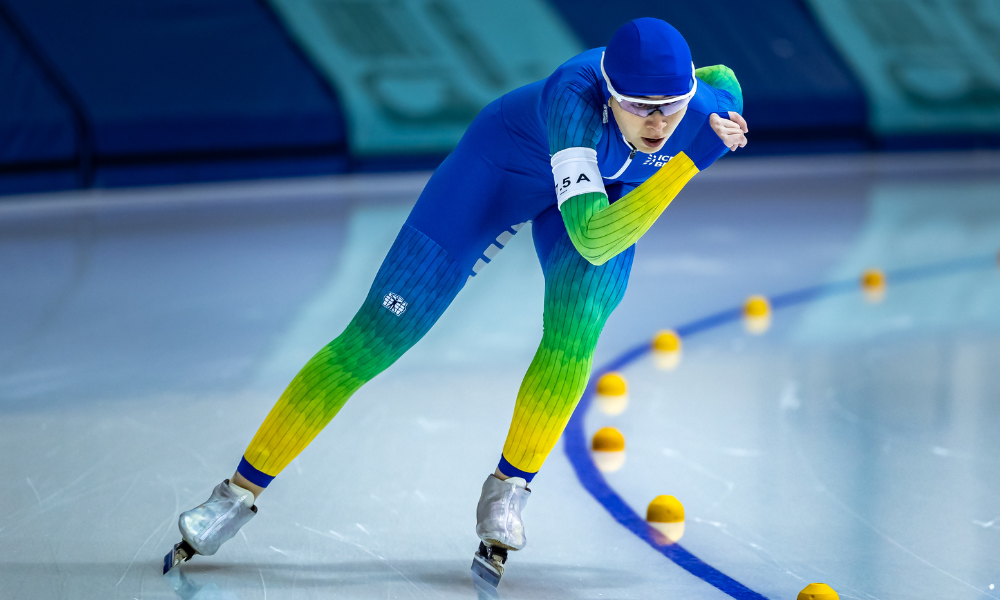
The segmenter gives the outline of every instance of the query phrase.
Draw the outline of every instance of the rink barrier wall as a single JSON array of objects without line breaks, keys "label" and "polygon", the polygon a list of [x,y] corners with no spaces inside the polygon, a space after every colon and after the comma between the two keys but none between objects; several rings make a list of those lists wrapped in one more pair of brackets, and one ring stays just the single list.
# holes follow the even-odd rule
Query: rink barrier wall
[{"label": "rink barrier wall", "polygon": [[[92,140],[88,122],[80,101],[17,16],[0,0],[0,55],[6,58],[0,62],[0,110],[0,193],[4,193],[5,188],[32,190],[35,182],[46,181],[42,189],[62,189],[88,186],[92,180]],[[39,177],[39,173],[48,173],[50,177]]]},{"label": "rink barrier wall", "polygon": [[[694,3],[602,2],[598,0],[534,0],[492,5],[475,14],[460,0],[431,3],[406,2],[424,26],[400,29],[395,36],[350,36],[317,30],[308,36],[288,25],[279,7],[304,4],[290,0],[166,0],[148,5],[127,0],[0,0],[0,130],[0,195],[95,187],[114,187],[436,168],[481,106],[512,88],[545,75],[569,49],[604,46],[620,23],[639,16],[661,17],[684,31],[697,65],[725,64],[734,69],[742,85],[753,135],[739,155],[984,148],[1000,148],[1000,128],[966,120],[900,129],[880,125],[879,115],[900,116],[885,99],[902,102],[914,91],[887,75],[886,60],[860,62],[848,41],[865,27],[820,7],[846,5],[843,1],[777,0],[747,4],[740,0]],[[439,85],[414,85],[409,78],[418,71],[432,84],[446,72],[442,85],[455,86],[449,97],[464,98],[460,108],[444,106],[404,143],[387,144],[385,135],[370,136],[358,129],[359,122],[384,128],[384,113],[365,118],[358,113],[378,105],[379,95],[403,89],[415,108],[441,95]],[[961,99],[971,116],[1000,113],[996,82],[987,75],[989,31],[946,27],[943,23],[924,41],[952,48],[970,40],[979,44],[969,80],[974,85]],[[375,68],[404,49],[422,68],[384,73],[386,89],[367,81],[367,70],[350,62],[351,74],[334,69],[349,57],[366,56]],[[905,105],[914,112],[941,120],[945,112],[925,108],[918,100]],[[333,63],[316,50],[315,37],[327,36]],[[863,38],[894,56],[890,41],[869,35]],[[523,25],[512,29],[476,15],[498,17]],[[871,4],[880,10],[907,4],[881,0]],[[378,4],[349,3],[355,9],[379,12]],[[530,6],[538,19],[517,19]],[[483,35],[475,34],[484,21],[491,23]],[[937,9],[967,13],[965,6]]]},{"label": "rink barrier wall", "polygon": [[[564,450],[580,482],[590,495],[594,497],[617,522],[681,568],[737,600],[766,600],[767,597],[751,589],[706,563],[677,543],[664,545],[659,541],[655,530],[610,486],[593,461],[585,430],[586,414],[595,397],[597,383],[604,374],[621,370],[652,351],[652,343],[645,341],[620,354],[593,372],[587,387],[563,434]],[[933,264],[887,271],[886,276],[890,286],[970,271],[997,269],[997,256],[992,255],[968,257]],[[772,309],[776,311],[838,295],[862,292],[858,278],[805,287],[769,298]],[[689,337],[744,319],[742,304],[681,325],[674,330],[686,342]]]},{"label": "rink barrier wall", "polygon": [[[0,0],[0,38],[0,47],[21,48],[0,61],[0,134],[5,121],[12,122],[19,136],[0,135],[0,194],[78,187],[111,187],[231,179],[298,176],[347,171],[346,126],[335,91],[304,57],[262,0],[166,0],[142,4],[127,0]],[[38,153],[31,144],[51,136],[53,124],[60,126],[60,146],[71,134],[76,136],[70,155],[62,152],[57,163]],[[58,103],[35,101],[52,95],[58,90]],[[76,181],[65,182],[65,171],[76,174]]]}]

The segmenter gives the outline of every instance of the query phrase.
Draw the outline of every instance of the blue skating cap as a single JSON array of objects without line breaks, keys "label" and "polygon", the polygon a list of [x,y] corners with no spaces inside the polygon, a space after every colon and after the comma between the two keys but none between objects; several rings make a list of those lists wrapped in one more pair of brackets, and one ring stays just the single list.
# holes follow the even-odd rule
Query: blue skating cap
[{"label": "blue skating cap", "polygon": [[639,18],[629,22],[618,29],[606,47],[604,58],[604,68],[616,91],[624,96],[674,96],[688,93],[692,85],[692,60],[690,50],[684,38],[674,27],[662,20],[653,18]]}]

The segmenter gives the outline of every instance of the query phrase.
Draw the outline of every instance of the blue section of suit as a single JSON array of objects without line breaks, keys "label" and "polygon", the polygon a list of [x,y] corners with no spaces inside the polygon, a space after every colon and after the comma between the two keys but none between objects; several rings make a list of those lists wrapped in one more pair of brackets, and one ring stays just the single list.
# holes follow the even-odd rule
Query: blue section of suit
[{"label": "blue section of suit", "polygon": [[[612,202],[649,178],[670,158],[683,150],[702,170],[727,151],[707,122],[711,113],[732,109],[724,100],[729,96],[700,81],[681,123],[656,154],[638,153],[626,142],[610,110],[604,115],[610,96],[600,71],[602,47],[584,52],[563,64],[548,78],[510,92],[488,105],[476,118],[452,154],[439,167],[423,191],[407,223],[437,241],[471,276],[479,260],[489,262],[484,253],[491,245],[499,245],[498,236],[527,221],[535,221],[534,236],[548,237],[566,234],[560,219],[538,219],[545,211],[557,211],[549,153],[563,149],[549,142],[555,138],[569,144],[594,147],[609,198]],[[552,101],[569,93],[578,101],[569,104]],[[551,106],[563,107],[565,113],[553,114]],[[541,248],[551,248],[551,243],[541,243]]]}]

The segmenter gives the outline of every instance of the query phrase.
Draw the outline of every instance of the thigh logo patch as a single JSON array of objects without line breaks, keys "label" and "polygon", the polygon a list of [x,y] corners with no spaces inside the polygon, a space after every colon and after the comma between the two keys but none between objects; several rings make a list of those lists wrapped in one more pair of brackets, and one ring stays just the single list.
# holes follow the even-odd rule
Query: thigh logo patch
[{"label": "thigh logo patch", "polygon": [[408,305],[408,303],[399,295],[390,292],[383,298],[383,306],[396,315],[397,317],[402,315],[405,311]]}]

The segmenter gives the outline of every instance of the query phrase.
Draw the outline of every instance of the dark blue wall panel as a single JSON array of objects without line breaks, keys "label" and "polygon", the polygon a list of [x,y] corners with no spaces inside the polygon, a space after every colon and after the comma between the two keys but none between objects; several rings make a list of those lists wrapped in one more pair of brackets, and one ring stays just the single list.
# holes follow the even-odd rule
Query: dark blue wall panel
[{"label": "dark blue wall panel", "polygon": [[690,45],[696,67],[723,63],[733,69],[741,83],[745,100],[745,113],[753,139],[799,139],[803,142],[817,141],[827,148],[839,138],[846,140],[848,146],[864,144],[867,119],[865,96],[859,83],[825,37],[804,5],[798,0],[713,0],[709,2],[641,2],[634,0],[550,0],[588,47],[604,46],[619,26],[632,19],[645,16],[663,19],[678,28]]},{"label": "dark blue wall panel", "polygon": [[53,87],[9,24],[0,12],[0,164],[7,168],[14,164],[39,162],[56,163],[73,163],[76,152],[76,141],[72,112]]},{"label": "dark blue wall panel", "polygon": [[0,5],[0,194],[24,193],[47,190],[74,188],[79,185],[78,158],[79,137],[77,123],[70,105],[46,72],[35,51],[27,42],[16,24]]},{"label": "dark blue wall panel", "polygon": [[98,172],[104,167],[147,169],[150,164],[210,162],[216,158],[230,163],[247,154],[255,160],[306,154],[329,157],[325,168],[343,168],[343,160],[332,160],[346,151],[344,121],[334,94],[305,60],[266,7],[252,0],[1,0],[36,41],[80,100],[92,130]]},{"label": "dark blue wall panel", "polygon": [[69,190],[80,188],[80,180],[77,170],[68,166],[63,168],[29,169],[0,169],[0,205],[5,201],[1,196]]}]

